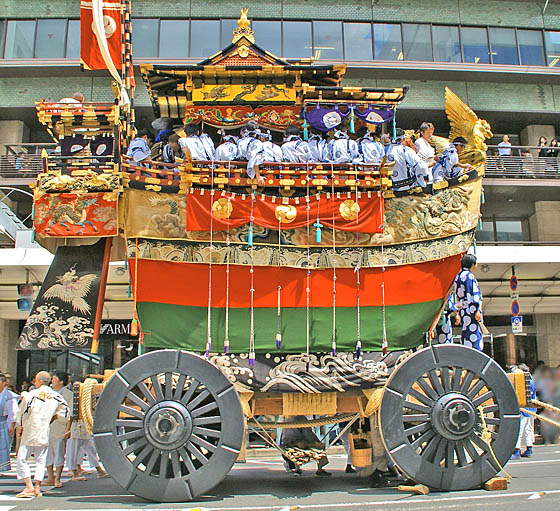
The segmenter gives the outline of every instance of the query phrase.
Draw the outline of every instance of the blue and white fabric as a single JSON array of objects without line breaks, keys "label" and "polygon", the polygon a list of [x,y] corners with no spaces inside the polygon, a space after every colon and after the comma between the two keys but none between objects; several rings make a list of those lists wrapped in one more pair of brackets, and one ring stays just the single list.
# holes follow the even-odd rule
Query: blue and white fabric
[{"label": "blue and white fabric", "polygon": [[478,284],[474,275],[469,269],[463,268],[454,279],[453,290],[457,298],[457,306],[461,320],[462,334],[462,341],[463,345],[482,351],[483,347],[483,339],[479,321],[476,318],[476,313],[481,312],[482,304],[482,296]]}]

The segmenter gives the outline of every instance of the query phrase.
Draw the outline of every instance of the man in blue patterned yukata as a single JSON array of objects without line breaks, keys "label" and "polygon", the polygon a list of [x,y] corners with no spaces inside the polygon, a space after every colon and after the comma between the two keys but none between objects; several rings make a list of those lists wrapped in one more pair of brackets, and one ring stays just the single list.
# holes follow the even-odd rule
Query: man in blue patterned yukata
[{"label": "man in blue patterned yukata", "polygon": [[457,308],[455,304],[455,296],[453,292],[451,292],[448,297],[445,307],[435,328],[435,339],[434,344],[453,343],[452,320],[452,316],[457,314]]},{"label": "man in blue patterned yukata", "polygon": [[482,321],[482,296],[477,281],[471,270],[476,268],[476,257],[471,254],[467,254],[462,258],[461,265],[461,270],[455,278],[453,285],[453,290],[457,299],[457,307],[459,314],[456,318],[456,325],[462,324],[462,344],[469,347],[482,351],[483,347],[483,342],[481,329],[480,325]]},{"label": "man in blue patterned yukata", "polygon": [[468,142],[462,137],[456,137],[446,150],[441,153],[437,159],[432,169],[433,179],[434,183],[458,177],[462,174],[463,170],[468,170],[473,167],[469,164],[463,164],[459,162],[459,156],[466,146]]},{"label": "man in blue patterned yukata", "polygon": [[6,471],[10,470],[10,452],[12,440],[10,433],[10,428],[15,421],[15,417],[17,413],[17,406],[16,395],[12,393],[8,387],[8,378],[4,375],[0,373],[0,472]]}]

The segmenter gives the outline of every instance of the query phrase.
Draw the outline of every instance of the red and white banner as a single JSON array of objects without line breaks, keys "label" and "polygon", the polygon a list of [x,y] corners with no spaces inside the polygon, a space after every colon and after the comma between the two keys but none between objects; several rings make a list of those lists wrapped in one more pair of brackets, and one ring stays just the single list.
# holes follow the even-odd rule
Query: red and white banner
[{"label": "red and white banner", "polygon": [[[109,69],[111,72],[110,63],[106,63],[109,57],[112,62],[115,70],[121,70],[121,55],[122,51],[121,36],[121,2],[117,0],[110,1],[94,0],[81,0],[80,5],[81,39],[81,49],[80,56],[82,64],[85,69],[93,70],[100,69]],[[94,7],[101,11],[102,8],[103,34],[95,34],[94,18]],[[108,51],[108,56],[105,49],[100,48],[100,37],[106,40],[106,48]]]}]

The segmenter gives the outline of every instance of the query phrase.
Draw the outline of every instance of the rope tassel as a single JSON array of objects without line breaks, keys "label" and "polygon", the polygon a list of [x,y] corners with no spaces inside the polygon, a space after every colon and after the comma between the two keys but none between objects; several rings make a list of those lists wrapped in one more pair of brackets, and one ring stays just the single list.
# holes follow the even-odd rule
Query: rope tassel
[{"label": "rope tassel", "polygon": [[282,340],[281,327],[281,286],[278,286],[277,305],[277,322],[276,345],[276,349],[280,349]]}]

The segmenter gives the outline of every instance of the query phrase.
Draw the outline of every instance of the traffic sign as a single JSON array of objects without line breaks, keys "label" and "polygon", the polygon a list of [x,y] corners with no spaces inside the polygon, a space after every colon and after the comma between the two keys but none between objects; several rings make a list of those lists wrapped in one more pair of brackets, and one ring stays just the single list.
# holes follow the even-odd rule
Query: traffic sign
[{"label": "traffic sign", "polygon": [[519,295],[518,291],[511,291],[510,296],[511,299],[514,300],[518,300],[519,296]]},{"label": "traffic sign", "polygon": [[511,309],[512,316],[518,316],[520,311],[519,303],[515,300],[512,302]]},{"label": "traffic sign", "polygon": [[514,291],[517,289],[518,283],[517,277],[514,275],[512,275],[510,279],[510,288],[513,292]]},{"label": "traffic sign", "polygon": [[517,333],[522,333],[523,331],[523,325],[522,316],[512,316],[511,321],[512,333],[516,334]]}]

